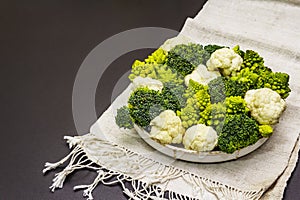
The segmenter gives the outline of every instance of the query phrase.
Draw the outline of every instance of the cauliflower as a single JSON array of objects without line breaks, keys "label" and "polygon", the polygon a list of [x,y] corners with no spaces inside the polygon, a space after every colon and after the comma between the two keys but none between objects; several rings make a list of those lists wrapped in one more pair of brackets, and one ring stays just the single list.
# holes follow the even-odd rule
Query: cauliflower
[{"label": "cauliflower", "polygon": [[163,87],[163,83],[161,81],[150,78],[149,77],[143,78],[139,76],[137,77],[133,80],[133,82],[132,89],[135,90],[138,88],[143,87],[147,87],[152,90],[159,91],[161,91]]},{"label": "cauliflower", "polygon": [[189,84],[190,79],[191,79],[203,85],[207,85],[210,81],[220,76],[220,73],[217,71],[208,71],[206,67],[207,66],[201,65],[198,66],[192,73],[185,76],[185,85],[188,86]]},{"label": "cauliflower", "polygon": [[241,68],[243,61],[242,57],[236,53],[235,52],[234,50],[227,48],[217,49],[214,53],[213,52],[210,58],[207,62],[206,64],[208,68],[209,71],[220,70],[221,73],[225,76],[229,76],[232,74],[234,74],[241,69]]},{"label": "cauliflower", "polygon": [[150,136],[153,139],[163,144],[167,144],[174,143],[178,144],[182,142],[182,138],[184,134],[185,130],[182,126],[180,118],[176,115],[174,111],[170,110],[165,110],[158,116],[153,119],[150,123],[151,127]]},{"label": "cauliflower", "polygon": [[217,144],[218,142],[218,137],[217,133],[212,127],[204,125],[205,124],[197,124],[187,129],[183,138],[183,143],[185,148],[188,149],[199,151],[212,151]]},{"label": "cauliflower", "polygon": [[281,97],[278,93],[268,88],[260,88],[262,89],[251,90],[247,91],[245,98],[244,98],[247,104],[247,106],[251,112],[252,117],[257,120],[260,124],[267,125],[273,124],[277,123],[279,118],[281,114],[285,109],[286,105],[286,103]]}]

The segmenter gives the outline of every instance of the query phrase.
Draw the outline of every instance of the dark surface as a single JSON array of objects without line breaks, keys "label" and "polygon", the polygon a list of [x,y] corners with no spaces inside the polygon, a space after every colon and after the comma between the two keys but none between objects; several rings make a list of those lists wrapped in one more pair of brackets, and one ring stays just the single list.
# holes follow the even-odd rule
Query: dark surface
[{"label": "dark surface", "polygon": [[[0,186],[0,200],[15,200],[82,199],[82,191],[73,192],[72,187],[79,184],[90,184],[96,175],[94,172],[83,170],[75,173],[67,178],[63,190],[58,190],[52,194],[48,188],[55,172],[50,172],[46,176],[42,175],[43,164],[47,161],[56,161],[66,155],[69,151],[63,139],[63,135],[77,135],[72,116],[72,89],[76,74],[83,60],[94,47],[107,38],[122,31],[133,28],[149,26],[164,27],[179,30],[188,16],[194,16],[200,9],[205,1],[197,0],[184,1],[164,0],[143,1],[139,0],[89,1],[34,1],[1,1],[0,12],[0,40],[1,92],[0,96],[1,104],[1,125]],[[102,113],[110,104],[110,98],[113,86],[120,76],[129,69],[131,62],[136,58],[143,58],[151,51],[147,49],[129,53],[121,57],[112,64],[99,84],[96,97],[98,115]],[[94,194],[95,199],[126,199],[119,186],[109,187],[100,185],[95,189]],[[299,165],[291,178],[284,199],[300,199],[300,193],[297,189],[300,184],[300,170]]]}]

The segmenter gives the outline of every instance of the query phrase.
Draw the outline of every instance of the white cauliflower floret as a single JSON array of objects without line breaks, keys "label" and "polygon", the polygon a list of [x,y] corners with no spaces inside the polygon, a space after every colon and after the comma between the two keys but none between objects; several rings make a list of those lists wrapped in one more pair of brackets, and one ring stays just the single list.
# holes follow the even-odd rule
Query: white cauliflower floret
[{"label": "white cauliflower floret", "polygon": [[260,89],[252,90],[247,91],[244,98],[247,104],[247,106],[251,112],[252,117],[257,120],[260,124],[267,125],[273,124],[277,123],[281,114],[285,109],[286,107],[286,103],[281,97],[278,93],[268,88],[264,88]]},{"label": "white cauliflower floret", "polygon": [[132,89],[134,90],[141,87],[147,87],[152,90],[161,91],[163,88],[163,83],[161,81],[157,80],[147,77],[145,78],[139,76],[137,77],[133,80],[133,82]]},{"label": "white cauliflower floret", "polygon": [[203,124],[197,124],[187,129],[183,138],[183,143],[185,148],[187,149],[199,151],[212,151],[217,144],[218,140],[218,136],[216,131],[211,127]]},{"label": "white cauliflower floret", "polygon": [[182,142],[182,138],[184,134],[185,130],[182,125],[181,122],[180,118],[176,115],[174,111],[170,110],[165,110],[158,116],[153,119],[150,123],[151,126],[150,137],[155,140],[163,144],[169,144],[173,143],[178,144]]},{"label": "white cauliflower floret", "polygon": [[203,85],[207,85],[210,81],[220,76],[220,73],[217,71],[208,71],[205,65],[200,65],[190,74],[185,76],[185,83],[187,87],[189,84],[190,79],[191,79]]},{"label": "white cauliflower floret", "polygon": [[214,53],[213,52],[210,58],[207,62],[206,64],[208,68],[209,71],[220,70],[221,73],[225,76],[230,76],[230,75],[235,73],[241,69],[241,66],[243,62],[243,60],[241,56],[234,52],[234,50],[227,48],[217,49]]}]

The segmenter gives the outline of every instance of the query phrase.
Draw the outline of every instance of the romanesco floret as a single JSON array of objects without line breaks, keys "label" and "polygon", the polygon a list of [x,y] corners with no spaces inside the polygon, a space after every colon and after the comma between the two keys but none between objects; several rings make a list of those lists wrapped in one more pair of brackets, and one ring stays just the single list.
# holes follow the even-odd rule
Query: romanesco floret
[{"label": "romanesco floret", "polygon": [[243,113],[248,114],[249,110],[247,107],[247,103],[246,102],[242,97],[238,96],[230,96],[232,97],[228,97],[225,99],[226,113],[229,114],[239,114]]},{"label": "romanesco floret", "polygon": [[251,116],[261,124],[264,125],[269,125],[274,124],[278,122],[280,116],[285,109],[286,105],[286,102],[282,99],[281,98],[279,94],[272,90],[268,88],[260,88],[262,89],[250,90],[246,92],[245,98],[244,98],[251,113]]},{"label": "romanesco floret", "polygon": [[145,60],[146,63],[159,64],[164,64],[167,56],[167,52],[160,48],[156,50],[150,55]]},{"label": "romanesco floret", "polygon": [[184,147],[187,149],[194,150],[200,152],[207,151],[211,151],[214,149],[218,142],[218,136],[216,132],[212,127],[204,125],[205,124],[199,124],[191,127],[187,129],[184,135],[183,140]]},{"label": "romanesco floret", "polygon": [[207,62],[206,64],[208,68],[210,71],[220,70],[223,76],[229,76],[233,75],[241,69],[241,66],[243,62],[243,60],[241,57],[241,56],[234,52],[234,50],[227,48],[224,48],[216,50],[213,54],[212,54],[210,58]]},{"label": "romanesco floret", "polygon": [[186,106],[183,108],[181,110],[178,114],[182,120],[183,125],[186,129],[187,128],[198,123],[199,118],[199,113],[203,111],[210,103],[210,96],[208,92],[208,87],[197,83],[192,80],[190,80],[190,84],[186,91],[185,95],[183,95],[187,98],[186,102]]},{"label": "romanesco floret", "polygon": [[271,136],[273,132],[273,128],[269,125],[260,125],[259,128],[259,133],[264,137],[269,137]]},{"label": "romanesco floret", "polygon": [[210,126],[211,126],[219,133],[222,129],[226,115],[226,107],[224,103],[218,102],[220,103],[216,103],[208,105],[205,110],[200,113],[200,117],[198,123],[200,124],[204,124]]},{"label": "romanesco floret", "polygon": [[186,130],[182,127],[180,118],[176,115],[174,111],[170,110],[165,110],[156,117],[150,122],[151,127],[150,136],[153,139],[163,144],[169,144],[173,143],[177,144],[182,142],[182,138]]},{"label": "romanesco floret", "polygon": [[232,153],[238,150],[253,144],[257,142],[261,137],[259,133],[259,128],[257,122],[253,119],[249,117],[245,114],[236,114],[234,115],[227,115],[222,130],[219,134],[218,141],[218,146],[221,151],[228,153]]},{"label": "romanesco floret", "polygon": [[120,128],[131,129],[133,128],[133,124],[132,120],[130,116],[129,110],[127,106],[124,106],[118,109],[117,110],[117,114],[115,118],[115,121],[116,123]]},{"label": "romanesco floret", "polygon": [[178,73],[167,66],[166,65],[156,64],[146,63],[138,61],[135,61],[132,67],[131,73],[128,78],[132,81],[137,77],[139,76],[144,78],[147,77],[158,80],[164,83],[169,82],[173,82],[178,84],[182,84],[183,82],[183,77],[181,77]]},{"label": "romanesco floret", "polygon": [[258,80],[257,84],[257,88],[269,88],[275,91],[284,99],[288,97],[291,90],[289,87],[289,75],[285,73],[265,71],[265,72],[261,74]]}]

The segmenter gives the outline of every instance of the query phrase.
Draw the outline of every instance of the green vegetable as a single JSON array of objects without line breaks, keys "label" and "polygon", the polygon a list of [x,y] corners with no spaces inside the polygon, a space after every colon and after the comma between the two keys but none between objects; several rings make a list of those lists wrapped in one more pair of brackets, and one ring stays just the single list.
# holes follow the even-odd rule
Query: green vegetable
[{"label": "green vegetable", "polygon": [[171,82],[169,83],[164,84],[164,88],[162,90],[162,105],[165,109],[169,110],[173,110],[176,114],[176,111],[181,109],[185,104],[185,100],[184,100],[183,96],[185,89],[186,88],[182,85],[178,85]]},{"label": "green vegetable", "polygon": [[182,84],[183,82],[183,77],[180,76],[177,72],[173,70],[169,67],[165,65],[145,63],[140,61],[135,61],[133,65],[132,66],[131,75],[130,73],[129,78],[132,82],[133,80],[133,79],[139,76],[144,78],[147,77],[158,80],[164,83],[173,82],[178,84]]},{"label": "green vegetable", "polygon": [[229,114],[239,114],[243,113],[248,114],[249,110],[246,105],[246,101],[242,98],[239,96],[230,96],[232,97],[228,97],[225,99],[226,113]]},{"label": "green vegetable", "polygon": [[133,120],[133,122],[140,126],[145,127],[149,125],[151,120],[155,117],[159,115],[163,110],[163,109],[161,105],[161,95],[159,91],[151,90],[147,88],[139,88],[133,92],[130,96],[128,102],[129,111],[130,115]]},{"label": "green vegetable", "polygon": [[133,123],[129,113],[129,110],[127,106],[124,106],[118,109],[117,110],[117,116],[115,118],[116,123],[120,128],[131,129],[133,128]]},{"label": "green vegetable", "polygon": [[184,88],[172,88],[170,85],[163,88],[162,92],[151,90],[146,87],[142,88],[139,88],[132,93],[128,101],[128,106],[130,115],[134,123],[140,126],[145,127],[149,125],[152,119],[159,115],[162,111],[167,110],[173,110],[176,114],[176,111],[180,110],[182,106],[181,104],[182,102],[178,96],[183,94]]},{"label": "green vegetable", "polygon": [[259,128],[259,133],[264,137],[269,137],[271,136],[273,132],[273,128],[269,125],[260,125]]},{"label": "green vegetable", "polygon": [[178,116],[180,116],[184,128],[187,128],[193,125],[198,124],[198,122],[200,118],[199,113],[205,110],[206,108],[210,103],[210,96],[208,92],[208,87],[200,84],[192,80],[190,80],[188,88],[186,90],[184,95],[183,95],[186,99],[186,104],[184,108],[182,108],[180,112],[177,112]]},{"label": "green vegetable", "polygon": [[259,128],[257,122],[253,119],[249,117],[245,114],[237,114],[233,115],[227,115],[221,132],[219,133],[218,144],[219,149],[227,153],[232,153],[235,151],[256,143],[261,137],[260,133],[259,132]]},{"label": "green vegetable", "polygon": [[200,64],[202,64],[209,54],[204,50],[202,45],[190,43],[191,44],[183,44],[177,45],[169,51],[167,56],[166,63],[168,66],[175,70],[183,76],[185,76],[188,74],[192,73],[193,70]]},{"label": "green vegetable", "polygon": [[150,55],[145,60],[146,63],[159,64],[164,64],[167,56],[167,52],[160,48],[159,48]]},{"label": "green vegetable", "polygon": [[227,78],[225,77],[219,76],[221,77],[216,78],[212,80],[208,83],[209,91],[209,93],[211,97],[211,102],[214,103],[223,102],[225,100],[226,96],[226,87],[225,87],[227,80]]},{"label": "green vegetable", "polygon": [[277,72],[271,72],[267,71],[263,73],[262,73],[258,80],[257,84],[257,88],[269,88],[275,91],[284,99],[288,97],[291,90],[289,87],[289,75],[285,73]]},{"label": "green vegetable", "polygon": [[215,103],[207,106],[205,110],[204,111],[200,113],[200,118],[198,122],[200,124],[204,124],[208,126],[212,126],[216,131],[219,134],[222,129],[226,115],[226,107],[224,103],[218,102],[220,103]]},{"label": "green vegetable", "polygon": [[158,80],[164,83],[171,82],[177,83],[178,84],[182,84],[183,82],[183,77],[177,73],[174,69],[172,69],[166,65],[164,65],[167,56],[167,52],[160,48],[159,48],[146,58],[144,62],[137,60],[133,62],[131,73],[129,76],[129,78],[131,81],[138,76],[143,77],[143,78],[147,77]]},{"label": "green vegetable", "polygon": [[209,93],[211,97],[211,102],[214,103],[222,102],[224,101],[226,97],[235,96],[239,96],[244,97],[244,96],[248,89],[247,84],[238,82],[237,80],[234,80],[221,76],[212,80],[208,83],[209,91]]}]

